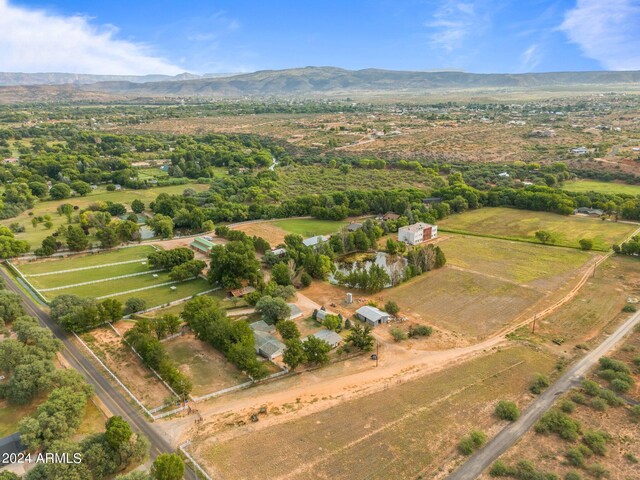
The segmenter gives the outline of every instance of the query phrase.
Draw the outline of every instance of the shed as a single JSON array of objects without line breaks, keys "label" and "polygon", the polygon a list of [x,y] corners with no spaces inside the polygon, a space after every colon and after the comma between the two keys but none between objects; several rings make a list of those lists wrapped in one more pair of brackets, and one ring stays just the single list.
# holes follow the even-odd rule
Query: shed
[{"label": "shed", "polygon": [[374,326],[388,322],[390,318],[389,314],[375,307],[369,306],[364,306],[359,308],[356,312],[356,316],[361,320],[372,326]]},{"label": "shed", "polygon": [[303,314],[302,310],[296,305],[291,303],[286,304],[289,306],[291,313],[289,319],[292,320],[302,316]]},{"label": "shed", "polygon": [[346,227],[347,231],[352,232],[354,232],[362,228],[363,226],[363,224],[358,222],[352,222]]},{"label": "shed", "polygon": [[197,237],[190,243],[190,247],[193,249],[201,252],[208,255],[211,251],[211,250],[214,245],[214,243],[208,240],[203,237]]},{"label": "shed", "polygon": [[233,290],[229,292],[232,297],[237,298],[242,297],[247,294],[255,291],[255,288],[252,286],[246,286],[241,288]]},{"label": "shed", "polygon": [[271,253],[279,257],[283,257],[287,252],[285,248],[276,248],[271,250]]},{"label": "shed", "polygon": [[2,459],[0,465],[7,465],[11,463],[3,461],[8,458],[12,454],[17,454],[25,451],[26,449],[25,445],[21,441],[20,437],[20,433],[15,433],[0,439],[0,456]]}]

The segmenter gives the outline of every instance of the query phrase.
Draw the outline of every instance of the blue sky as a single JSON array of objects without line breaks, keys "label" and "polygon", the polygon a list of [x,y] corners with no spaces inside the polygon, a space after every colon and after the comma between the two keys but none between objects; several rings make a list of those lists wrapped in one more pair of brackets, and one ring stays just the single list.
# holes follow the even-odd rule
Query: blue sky
[{"label": "blue sky", "polygon": [[371,67],[404,70],[457,69],[481,73],[582,70],[628,70],[640,68],[640,0],[327,0],[215,1],[118,0],[102,1],[57,0],[0,0],[0,71],[69,71],[79,73],[111,73],[115,74],[237,72],[319,65],[358,69]]}]

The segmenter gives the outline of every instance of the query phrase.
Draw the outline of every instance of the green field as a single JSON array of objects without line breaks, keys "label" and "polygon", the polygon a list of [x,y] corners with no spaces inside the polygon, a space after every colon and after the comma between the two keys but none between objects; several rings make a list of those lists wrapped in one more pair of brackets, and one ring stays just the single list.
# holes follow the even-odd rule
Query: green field
[{"label": "green field", "polygon": [[619,243],[627,238],[637,227],[633,225],[611,222],[593,218],[573,216],[565,216],[544,212],[536,212],[506,208],[484,208],[450,216],[437,224],[444,231],[449,230],[461,233],[495,236],[510,239],[536,242],[535,231],[544,230],[550,232],[554,237],[554,244],[562,246],[579,247],[579,240],[584,238],[591,239],[595,249],[607,251],[613,243]]},{"label": "green field", "polygon": [[301,235],[306,238],[318,235],[326,235],[334,233],[350,223],[345,221],[318,220],[314,219],[287,219],[273,222],[274,225],[290,233]]},{"label": "green field", "polygon": [[492,275],[522,284],[529,284],[533,282],[554,280],[563,281],[566,275],[572,273],[591,259],[592,253],[555,247],[481,237],[452,234],[448,234],[449,238],[439,244],[445,253],[448,265],[453,265],[485,274]]},{"label": "green field", "polygon": [[562,189],[573,192],[585,192],[592,191],[610,194],[626,194],[635,196],[640,195],[640,185],[632,185],[610,182],[590,180],[579,180],[571,182],[565,182]]},{"label": "green field", "polygon": [[129,298],[134,297],[145,300],[147,308],[154,306],[166,304],[173,301],[192,296],[211,289],[212,287],[207,281],[201,278],[195,279],[172,285],[177,287],[175,291],[170,289],[170,286],[165,286],[112,297],[123,303]]},{"label": "green field", "polygon": [[[51,234],[61,225],[67,225],[67,218],[58,214],[56,210],[58,206],[64,203],[69,203],[82,209],[97,201],[109,201],[125,204],[129,209],[131,202],[135,199],[141,199],[146,206],[161,193],[174,194],[181,194],[185,189],[190,188],[200,191],[208,190],[209,186],[204,184],[189,183],[184,185],[176,185],[137,190],[125,190],[109,192],[103,186],[84,197],[77,197],[61,200],[38,202],[33,209],[23,212],[16,217],[2,220],[0,224],[8,226],[12,223],[18,223],[26,227],[25,232],[16,234],[16,238],[28,241],[33,250],[39,247],[43,239]],[[52,229],[47,229],[41,223],[34,229],[31,223],[32,216],[28,215],[31,211],[34,216],[50,215],[53,225]],[[90,241],[96,241],[91,236]]]},{"label": "green field", "polygon": [[146,245],[131,247],[117,249],[106,252],[72,256],[64,258],[49,259],[20,264],[17,267],[26,275],[28,275],[96,266],[139,259],[143,262],[151,252],[157,251],[154,247]]},{"label": "green field", "polygon": [[[169,271],[155,273],[120,279],[104,281],[99,283],[61,289],[49,292],[44,292],[45,296],[50,299],[60,295],[70,294],[77,295],[81,297],[100,297],[141,288],[149,287],[172,281],[169,277]],[[169,290],[169,286],[157,288]],[[136,296],[136,292],[128,296]],[[152,276],[157,274],[157,277]]]},{"label": "green field", "polygon": [[77,271],[43,276],[29,277],[30,284],[39,289],[59,287],[78,283],[91,281],[138,273],[148,273],[150,269],[148,265],[138,261],[135,263],[130,263],[105,267],[95,268],[88,270]]}]

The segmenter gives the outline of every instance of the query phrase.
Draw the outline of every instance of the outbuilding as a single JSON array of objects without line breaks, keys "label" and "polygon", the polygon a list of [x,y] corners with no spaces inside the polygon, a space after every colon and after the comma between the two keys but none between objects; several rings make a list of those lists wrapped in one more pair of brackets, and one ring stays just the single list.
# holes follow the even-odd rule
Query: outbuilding
[{"label": "outbuilding", "polygon": [[343,342],[343,338],[337,333],[331,330],[324,329],[312,334],[312,336],[324,341],[330,345],[332,349],[336,348]]},{"label": "outbuilding", "polygon": [[356,317],[363,321],[372,326],[376,326],[382,324],[386,324],[389,320],[391,316],[388,313],[381,310],[376,307],[370,306],[364,306],[359,308],[356,312]]}]

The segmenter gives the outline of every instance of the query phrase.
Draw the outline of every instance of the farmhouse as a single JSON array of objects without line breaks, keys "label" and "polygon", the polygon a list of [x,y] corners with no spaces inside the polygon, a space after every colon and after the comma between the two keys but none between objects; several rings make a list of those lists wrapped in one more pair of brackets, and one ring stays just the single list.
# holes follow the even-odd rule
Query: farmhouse
[{"label": "farmhouse", "polygon": [[315,248],[316,248],[328,240],[329,238],[328,236],[318,235],[317,236],[311,237],[303,240],[303,244],[308,247]]},{"label": "farmhouse", "polygon": [[8,164],[15,164],[19,162],[19,159],[17,158],[12,157],[10,158],[5,158],[3,159],[3,163]]},{"label": "farmhouse", "polygon": [[276,330],[274,325],[271,325],[262,320],[260,320],[250,324],[249,326],[253,331],[257,331],[265,333],[272,333]]},{"label": "farmhouse", "polygon": [[356,310],[356,317],[370,325],[374,326],[388,322],[390,318],[389,314],[375,307],[369,306],[364,306]]},{"label": "farmhouse", "polygon": [[401,215],[391,212],[387,212],[387,213],[383,215],[379,215],[379,216],[375,218],[380,221],[397,220],[400,216]]},{"label": "farmhouse", "polygon": [[[343,339],[339,334],[333,331],[326,329],[324,329],[312,334],[312,336],[324,341],[330,345],[332,349],[337,347],[342,343]],[[305,341],[307,337],[306,336]]]},{"label": "farmhouse", "polygon": [[599,217],[603,215],[605,211],[598,209],[594,209],[587,207],[580,207],[575,210],[574,209],[574,214],[580,214],[587,215],[595,217]]},{"label": "farmhouse", "polygon": [[420,222],[415,224],[403,227],[398,230],[398,240],[411,245],[415,245],[433,239],[437,237],[437,226]]},{"label": "farmhouse", "polygon": [[191,248],[207,255],[209,255],[213,246],[214,246],[213,242],[204,237],[196,237],[190,244]]},{"label": "farmhouse", "polygon": [[362,228],[363,224],[362,223],[354,222],[352,223],[351,223],[346,227],[347,231],[352,232],[354,232]]},{"label": "farmhouse", "polygon": [[286,346],[272,335],[266,332],[259,331],[254,329],[255,351],[258,354],[269,360],[272,360],[282,355]]}]

